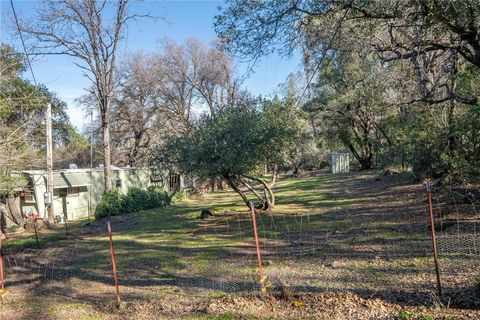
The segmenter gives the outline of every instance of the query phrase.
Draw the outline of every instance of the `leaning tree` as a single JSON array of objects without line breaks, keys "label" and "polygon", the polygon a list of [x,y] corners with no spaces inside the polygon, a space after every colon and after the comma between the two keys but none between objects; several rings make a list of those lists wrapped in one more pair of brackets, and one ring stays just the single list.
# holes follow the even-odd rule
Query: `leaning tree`
[{"label": "leaning tree", "polygon": [[246,204],[250,208],[250,198],[258,199],[255,209],[263,211],[273,209],[275,202],[275,197],[272,189],[277,172],[273,172],[271,180],[267,181],[263,176],[265,166],[274,168],[293,156],[294,150],[299,141],[302,121],[294,107],[275,99],[274,101],[240,106],[229,106],[218,111],[214,116],[206,114],[200,117],[193,130],[181,137],[173,137],[155,151],[155,155],[152,159],[152,164],[165,166],[165,164],[178,168],[183,172],[193,173],[205,179],[212,176],[221,176],[234,191],[238,193]]}]

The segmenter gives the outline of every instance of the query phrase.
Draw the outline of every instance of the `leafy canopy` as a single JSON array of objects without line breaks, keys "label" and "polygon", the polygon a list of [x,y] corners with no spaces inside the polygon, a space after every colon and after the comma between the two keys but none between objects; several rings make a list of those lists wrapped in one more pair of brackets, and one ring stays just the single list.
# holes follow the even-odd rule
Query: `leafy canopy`
[{"label": "leafy canopy", "polygon": [[294,148],[299,141],[302,123],[298,110],[278,99],[271,101],[265,101],[259,105],[253,105],[231,106],[221,110],[214,116],[208,115],[202,115],[191,132],[179,138],[175,137],[168,139],[165,145],[158,150],[155,160],[176,166],[184,172],[193,172],[205,178],[217,175],[228,177],[251,175],[258,175],[261,167],[266,164],[273,165],[288,161],[293,156]]}]

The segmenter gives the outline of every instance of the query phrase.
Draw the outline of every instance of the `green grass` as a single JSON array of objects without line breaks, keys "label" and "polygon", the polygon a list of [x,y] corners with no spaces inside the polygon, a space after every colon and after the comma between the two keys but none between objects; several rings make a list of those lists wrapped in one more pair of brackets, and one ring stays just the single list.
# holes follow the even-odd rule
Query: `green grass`
[{"label": "green grass", "polygon": [[[118,269],[128,274],[135,273],[152,281],[157,281],[180,274],[189,277],[199,274],[208,274],[233,252],[241,250],[244,243],[253,244],[253,233],[247,207],[236,193],[224,191],[185,199],[173,206],[143,211],[131,214],[135,222],[128,230],[117,232],[114,219],[112,223],[114,244],[117,258]],[[311,211],[312,206],[318,208],[323,201],[330,208],[333,202],[338,208],[349,202],[342,199],[337,203],[330,198],[333,191],[327,184],[328,176],[280,180],[276,187],[276,197],[279,202],[270,218],[258,217],[259,231],[260,237],[281,238],[286,233],[304,232],[310,228],[339,229],[349,221],[331,221],[321,218],[321,215],[312,215],[308,217],[296,216]],[[87,270],[93,274],[110,274],[108,238],[104,234],[84,241],[78,247],[82,252],[71,266],[71,270]],[[226,214],[225,216],[204,221],[198,219],[202,208],[213,208],[216,214]],[[226,272],[230,275],[236,274],[240,275],[245,274],[245,268],[238,268]],[[139,267],[144,270],[156,269],[156,273],[138,271]],[[241,212],[240,227],[237,216],[231,212]],[[275,230],[269,229],[269,223],[275,223]],[[255,266],[249,266],[253,274],[257,271]],[[264,220],[266,227],[262,227],[260,219]],[[162,294],[153,291],[152,295]],[[52,240],[56,239],[52,234]]]},{"label": "green grass", "polygon": [[404,310],[400,310],[397,317],[400,320],[408,320],[413,318],[414,316],[414,314],[408,311]]},{"label": "green grass", "polygon": [[[26,237],[25,236],[21,238],[9,240],[4,242],[3,246],[5,249],[9,249],[13,248],[18,249],[37,248],[37,242],[34,234],[33,234]],[[56,243],[67,238],[64,234],[60,232],[50,233],[46,235],[42,234],[40,230],[38,237],[38,243],[41,248],[54,245]]]},{"label": "green grass", "polygon": [[453,226],[455,226],[455,222],[451,221],[445,221],[441,220],[443,221],[436,221],[434,225],[435,230],[438,231],[442,231]]},{"label": "green grass", "polygon": [[[152,289],[142,293],[153,298],[168,296],[171,292],[172,284],[164,284],[168,279],[181,278],[192,282],[195,288],[200,290],[211,288],[208,296],[219,297],[227,293],[222,288],[209,286],[221,277],[225,281],[254,278],[258,271],[253,250],[253,231],[248,209],[236,192],[224,191],[185,199],[172,206],[142,211],[119,217],[112,218],[113,236],[118,270],[124,275],[130,276]],[[316,234],[318,243],[314,250],[303,252],[297,257],[274,256],[264,258],[272,261],[273,268],[305,267],[291,262],[303,258],[305,262],[322,260],[332,252],[350,254],[352,242],[344,241],[322,247],[325,238],[355,233],[355,245],[362,246],[392,244],[405,250],[405,242],[412,243],[418,239],[418,233],[407,234],[398,228],[383,228],[382,222],[369,217],[370,212],[362,212],[365,217],[361,224],[355,223],[346,209],[353,205],[372,202],[374,198],[364,193],[347,197],[342,192],[342,182],[352,182],[352,175],[323,175],[315,177],[280,179],[275,187],[276,206],[272,214],[261,214],[257,216],[258,231],[261,239],[261,247],[268,240],[267,248],[277,242],[280,249],[290,250],[289,254],[296,251],[295,240],[305,234],[309,237]],[[395,270],[402,269],[425,270],[429,265],[429,259],[400,259],[389,259],[381,265],[369,265],[366,259],[352,259],[338,270],[343,279],[337,282],[346,287],[353,288],[372,286],[381,286],[395,280]],[[104,221],[98,221],[87,227],[71,224],[73,233],[80,228],[92,228],[93,234],[76,243],[77,252],[67,266],[70,274],[87,274],[91,276],[110,277],[111,271],[109,242],[104,227]],[[64,240],[63,229],[58,228],[58,232],[46,236],[40,235],[41,247],[52,247]],[[36,247],[34,236],[6,242],[8,247]],[[205,220],[199,220],[200,210],[211,207],[218,216]],[[352,283],[351,278],[366,280]]]},{"label": "green grass", "polygon": [[[287,281],[310,287],[355,290],[362,292],[381,292],[406,285],[424,280],[426,274],[431,276],[432,256],[408,254],[428,243],[428,232],[411,230],[411,222],[400,219],[385,204],[391,195],[379,200],[375,192],[344,193],[345,184],[355,184],[355,175],[323,175],[316,177],[280,179],[275,188],[277,204],[272,214],[258,214],[257,219],[261,250],[267,251],[275,245],[289,251],[285,256],[272,254],[264,258],[264,271],[272,282],[278,281],[272,275],[288,275]],[[182,294],[195,299],[218,299],[233,293],[224,284],[258,278],[258,269],[254,247],[252,226],[248,209],[238,195],[228,190],[181,200],[172,206],[142,211],[112,218],[113,236],[121,287],[128,299],[139,299],[143,301],[170,300]],[[110,249],[104,221],[97,221],[88,226],[72,223],[72,234],[79,230],[88,231],[87,235],[76,241],[73,255],[64,266],[69,275],[82,281],[82,276],[103,279],[99,285],[108,292],[103,299],[114,299],[112,294]],[[54,247],[58,244],[68,244],[61,228],[53,233],[40,235],[42,248]],[[231,312],[214,315],[191,313],[197,317],[184,318],[209,320],[250,319],[243,314]],[[34,235],[6,242],[7,247],[36,248]],[[303,246],[294,243],[300,233],[316,237],[313,249],[302,252]],[[54,315],[73,312],[84,307],[79,304],[64,304],[52,309]],[[401,319],[418,319],[419,315],[403,310],[392,316]],[[218,216],[203,220],[199,219],[200,211],[206,208],[213,209]],[[85,315],[85,319],[102,319],[102,315],[90,310],[90,315]],[[88,294],[89,288],[72,286],[72,291]]]},{"label": "green grass", "polygon": [[[136,223],[125,231],[117,232],[115,223],[113,219],[113,235],[119,270],[134,272],[139,265],[143,268],[161,268],[161,273],[148,275],[148,279],[160,279],[182,271],[205,273],[232,252],[241,250],[245,243],[252,244],[253,233],[247,207],[236,193],[228,191],[182,199],[173,206],[142,211],[128,215]],[[346,198],[336,197],[337,192],[336,187],[344,180],[352,177],[348,175],[322,175],[317,177],[279,179],[275,187],[275,193],[277,204],[271,216],[258,216],[257,221],[261,238],[281,239],[287,234],[298,234],[311,232],[324,233],[348,230],[354,227],[349,217],[332,218],[333,214],[356,202],[368,202],[373,199],[360,195],[355,198]],[[89,269],[94,275],[110,272],[108,238],[103,234],[84,241],[78,246],[85,250],[71,267],[72,270]],[[63,229],[47,236],[40,235],[40,247],[52,246],[63,239]],[[7,241],[6,246],[24,248],[37,246],[33,235],[29,238]],[[216,214],[225,214],[225,216],[204,221],[198,219],[200,211],[205,208],[212,208]],[[400,235],[393,231],[381,234],[382,238],[394,241],[400,239]],[[356,241],[368,243],[371,239],[371,235],[367,234]],[[239,268],[230,272],[244,273],[244,269]],[[241,218],[231,214],[233,212],[242,212]],[[380,277],[367,272],[373,279]],[[370,227],[366,222],[362,227]],[[324,217],[325,212],[331,216]],[[313,252],[313,256],[321,254]]]}]

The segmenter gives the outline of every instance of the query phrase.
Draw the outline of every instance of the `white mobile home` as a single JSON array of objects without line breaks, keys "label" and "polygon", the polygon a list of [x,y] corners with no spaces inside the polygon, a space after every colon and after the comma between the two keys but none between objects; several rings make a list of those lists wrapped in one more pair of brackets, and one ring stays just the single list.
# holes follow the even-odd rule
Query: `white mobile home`
[{"label": "white mobile home", "polygon": [[[93,215],[95,207],[100,200],[104,191],[104,175],[103,168],[96,168],[92,169],[72,169],[58,170],[54,171],[54,187],[53,202],[54,214],[66,217],[69,221],[87,217]],[[128,192],[128,189],[135,187],[145,189],[153,185],[161,187],[168,191],[172,188],[171,174],[167,173],[153,175],[151,170],[145,169],[112,167],[112,184],[119,192],[124,194]],[[42,170],[31,170],[19,172],[25,177],[26,184],[19,193],[21,210],[24,215],[35,214],[41,217],[45,217],[45,202],[44,195],[46,191],[46,172]],[[174,185],[175,188],[180,188],[181,179],[178,179],[178,186]]]}]

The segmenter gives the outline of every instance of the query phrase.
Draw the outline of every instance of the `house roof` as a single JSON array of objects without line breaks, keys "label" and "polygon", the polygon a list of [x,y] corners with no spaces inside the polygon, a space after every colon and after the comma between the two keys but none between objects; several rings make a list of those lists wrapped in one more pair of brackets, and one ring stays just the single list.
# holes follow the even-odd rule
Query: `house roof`
[{"label": "house roof", "polygon": [[[54,179],[53,183],[55,189],[61,188],[87,186],[90,185],[90,172],[103,172],[103,168],[92,168],[94,169],[85,168],[83,169],[70,169],[54,170]],[[26,185],[34,179],[34,185],[42,178],[46,186],[46,170],[25,170],[23,171],[17,171],[12,173],[12,176],[15,175],[22,179],[15,185],[16,187],[15,191],[22,191]],[[125,167],[118,167],[112,166],[112,171],[119,171],[150,170],[147,168]]]},{"label": "house roof", "polygon": [[53,180],[53,184],[55,189],[62,188],[73,187],[77,187],[90,185],[88,176],[80,174],[55,173],[54,172]]},{"label": "house roof", "polygon": [[[63,173],[67,174],[74,173],[80,173],[99,172],[103,172],[105,168],[101,167],[91,168],[65,169],[58,169],[54,170],[54,174],[59,173]],[[111,166],[112,171],[119,171],[140,170],[148,170],[148,168],[126,167],[121,167]],[[27,174],[44,175],[46,174],[46,170],[21,170],[23,171],[19,171]]]}]

